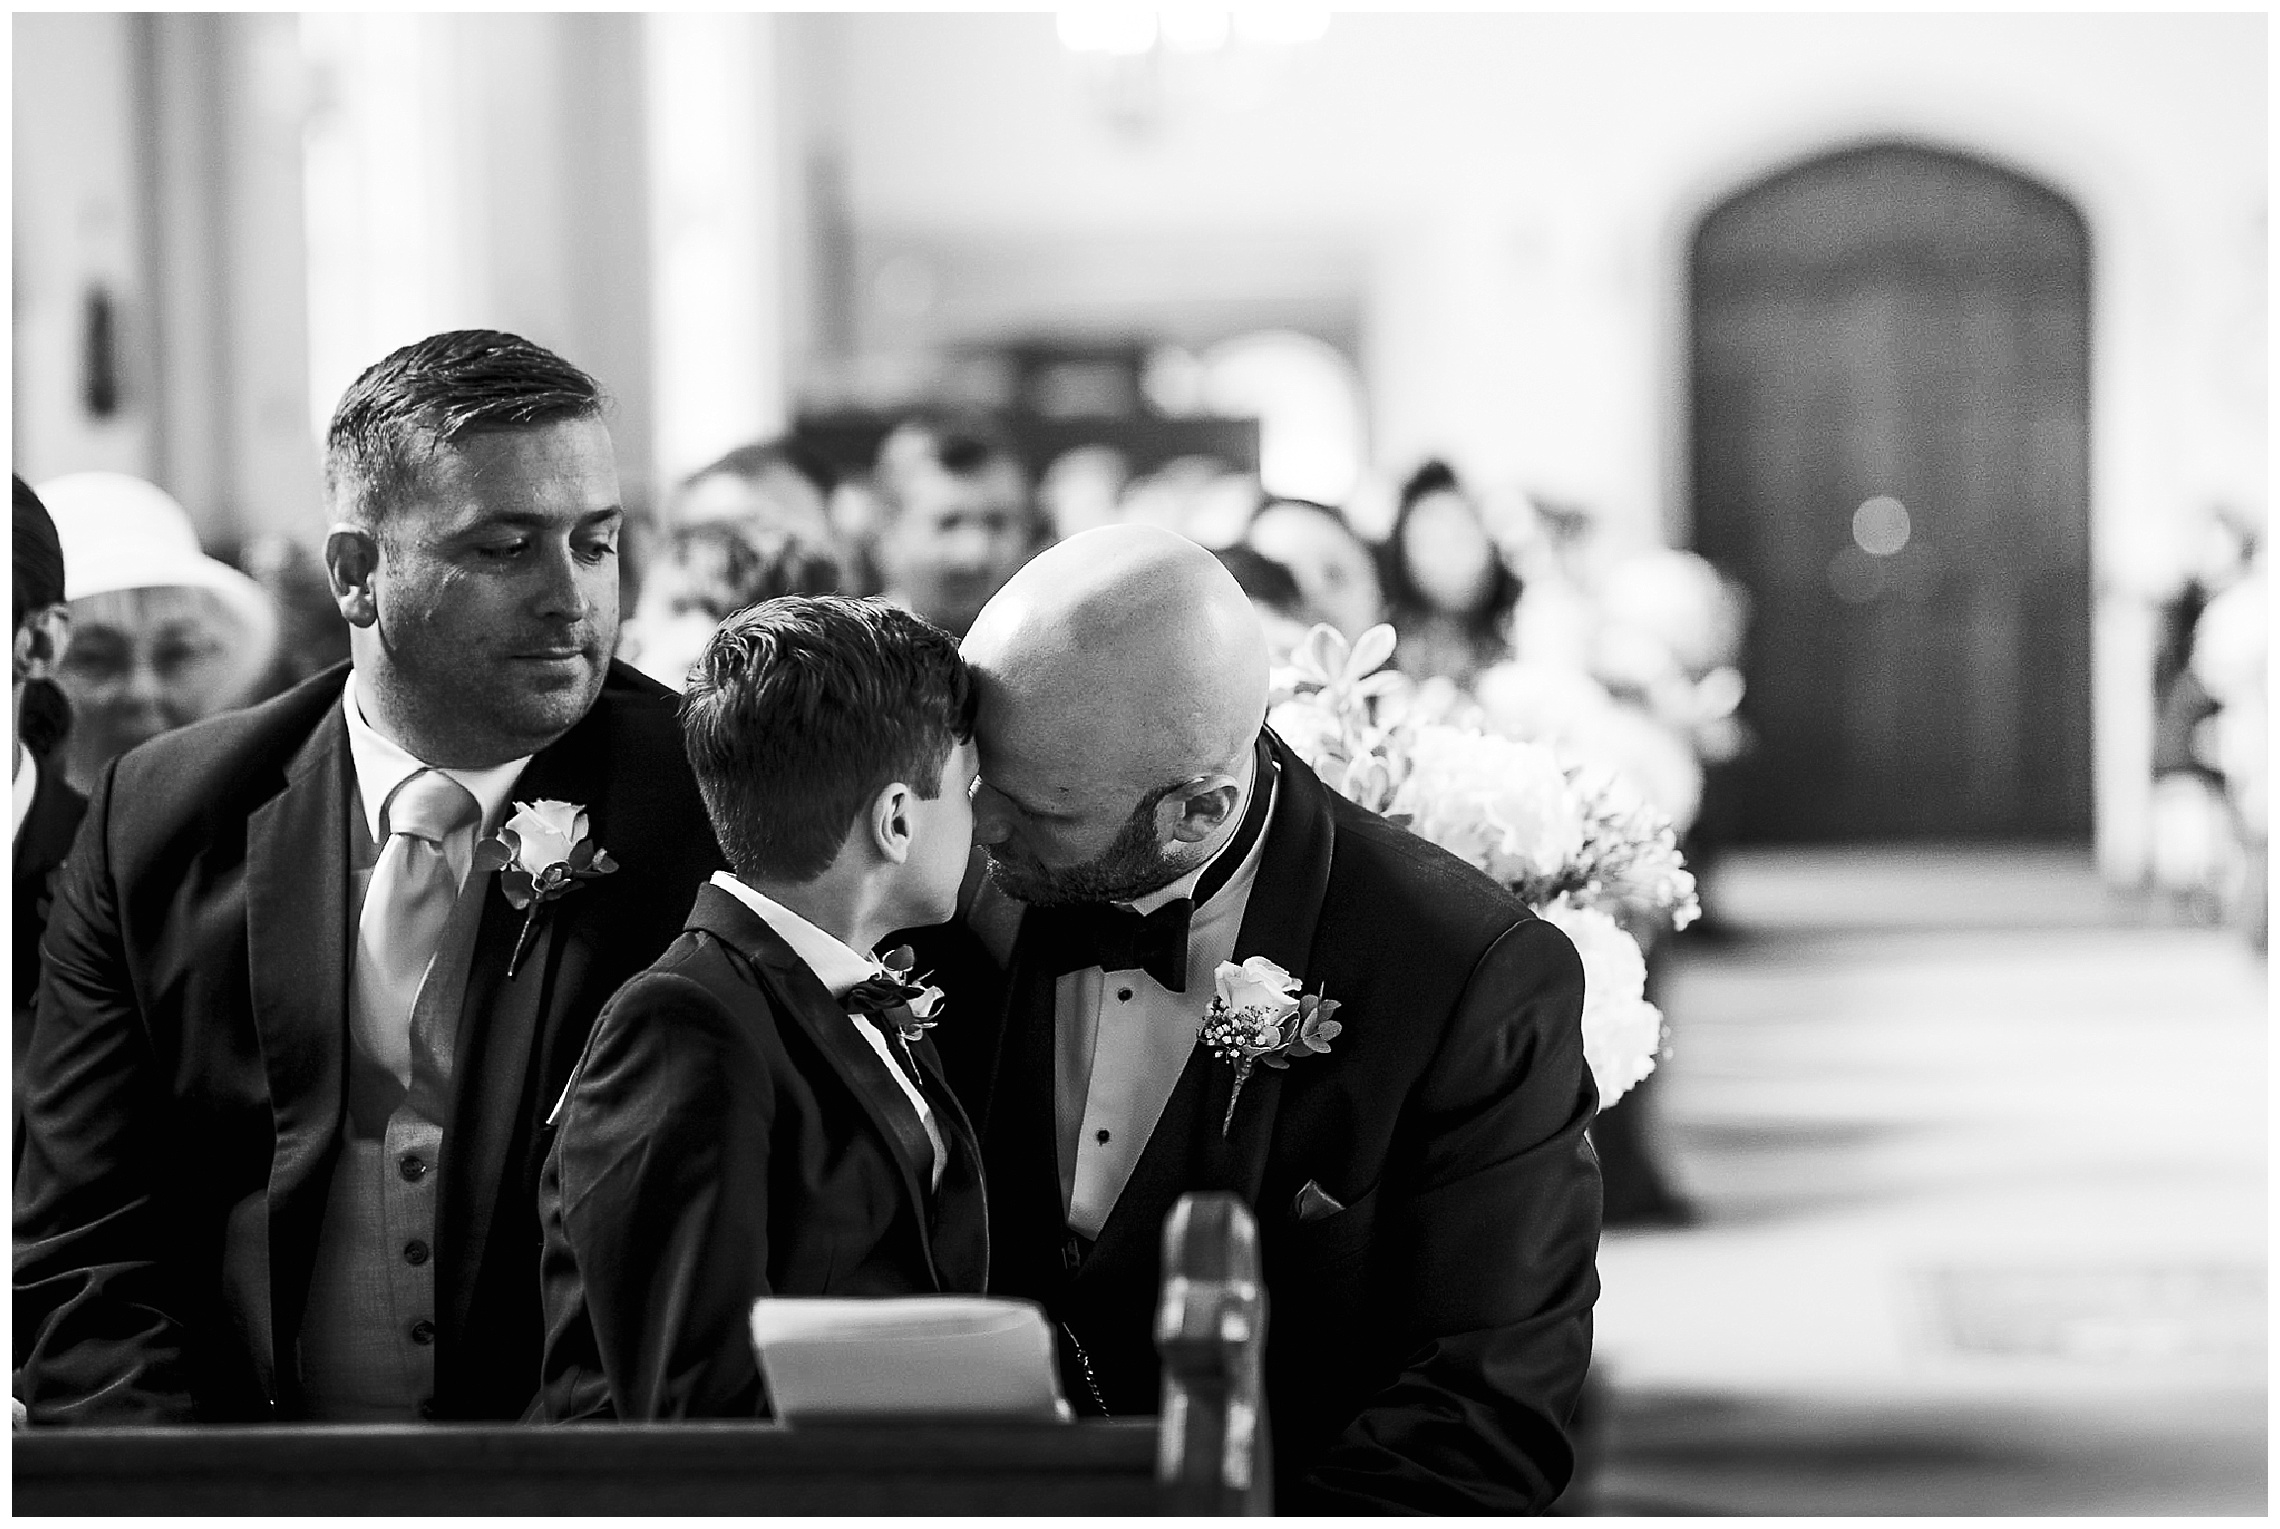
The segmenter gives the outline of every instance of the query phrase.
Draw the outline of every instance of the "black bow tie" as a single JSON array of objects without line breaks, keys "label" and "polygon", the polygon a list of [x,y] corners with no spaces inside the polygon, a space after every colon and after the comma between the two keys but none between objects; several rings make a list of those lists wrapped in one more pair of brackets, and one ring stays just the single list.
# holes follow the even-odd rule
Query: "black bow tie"
[{"label": "black bow tie", "polygon": [[1185,992],[1188,932],[1193,903],[1180,897],[1145,915],[1109,904],[1074,904],[1034,908],[1025,917],[1026,931],[1043,966],[1054,975],[1095,966],[1107,971],[1141,969],[1170,991]]},{"label": "black bow tie", "polygon": [[1141,969],[1170,991],[1185,993],[1187,974],[1187,936],[1193,908],[1209,903],[1249,855],[1264,829],[1276,766],[1263,730],[1254,746],[1256,764],[1249,802],[1236,833],[1200,877],[1193,898],[1174,899],[1146,916],[1108,903],[1032,907],[1024,917],[1022,939],[1036,952],[1042,968],[1052,976],[1097,965],[1105,971]]},{"label": "black bow tie", "polygon": [[885,1025],[907,1042],[920,1038],[935,1022],[930,1019],[919,1019],[911,1003],[926,992],[924,985],[900,981],[891,970],[867,978],[851,987],[840,1001],[845,1012],[869,1022],[886,1034]]},{"label": "black bow tie", "polygon": [[859,1015],[890,1012],[897,1007],[905,1007],[923,990],[907,986],[887,974],[879,974],[865,979],[851,987],[841,999],[842,1007],[849,1013]]}]

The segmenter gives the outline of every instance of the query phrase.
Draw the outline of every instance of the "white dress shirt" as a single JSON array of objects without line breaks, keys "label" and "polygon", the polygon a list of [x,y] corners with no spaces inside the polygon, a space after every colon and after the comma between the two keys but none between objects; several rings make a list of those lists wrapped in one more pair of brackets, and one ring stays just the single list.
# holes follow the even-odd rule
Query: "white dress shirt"
[{"label": "white dress shirt", "polygon": [[[881,963],[858,952],[792,910],[753,889],[728,871],[715,871],[711,883],[730,893],[766,923],[815,974],[836,1002],[858,983],[886,972]],[[852,1013],[847,1018],[915,1109],[932,1149],[930,1186],[938,1187],[946,1162],[945,1143],[926,1097],[895,1060],[881,1028]]]},{"label": "white dress shirt", "polygon": [[[360,701],[361,678],[353,670],[343,692],[343,710],[347,726],[351,765],[368,831],[376,848],[382,845],[380,815],[390,793],[408,776],[431,767],[376,730],[366,719]],[[532,756],[526,756],[498,766],[480,770],[435,767],[468,790],[482,807],[481,830],[454,834],[445,854],[458,880],[464,880],[477,838],[495,832],[505,818],[513,785]]]},{"label": "white dress shirt", "polygon": [[[1267,836],[1264,827],[1236,869],[1205,905],[1194,910],[1189,924],[1186,992],[1173,992],[1139,969],[1109,973],[1096,966],[1063,974],[1056,984],[1056,1108],[1061,1184],[1069,1229],[1095,1239],[1128,1180],[1196,1044],[1214,992],[1217,966],[1232,958]],[[1177,882],[1123,906],[1144,915],[1179,897],[1191,897],[1211,861]],[[1270,820],[1276,781],[1266,780]]]}]

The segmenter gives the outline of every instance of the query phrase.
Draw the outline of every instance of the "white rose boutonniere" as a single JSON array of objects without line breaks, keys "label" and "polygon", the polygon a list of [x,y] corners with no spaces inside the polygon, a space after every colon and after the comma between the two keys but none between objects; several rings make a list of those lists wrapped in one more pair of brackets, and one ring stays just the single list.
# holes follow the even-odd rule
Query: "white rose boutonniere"
[{"label": "white rose boutonniere", "polygon": [[475,849],[474,872],[498,871],[500,889],[511,905],[526,915],[509,963],[508,976],[511,981],[532,936],[540,909],[582,883],[616,871],[618,862],[591,841],[587,809],[577,804],[552,800],[514,803],[515,811],[496,836],[482,840]]},{"label": "white rose boutonniere", "polygon": [[1254,956],[1241,963],[1222,962],[1215,973],[1216,994],[1207,1012],[1200,1040],[1214,1056],[1235,1066],[1235,1078],[1222,1124],[1222,1136],[1228,1135],[1242,1087],[1258,1064],[1287,1069],[1291,1058],[1327,1054],[1343,1026],[1332,1017],[1341,1004],[1320,995],[1299,993],[1299,981],[1266,957]]}]

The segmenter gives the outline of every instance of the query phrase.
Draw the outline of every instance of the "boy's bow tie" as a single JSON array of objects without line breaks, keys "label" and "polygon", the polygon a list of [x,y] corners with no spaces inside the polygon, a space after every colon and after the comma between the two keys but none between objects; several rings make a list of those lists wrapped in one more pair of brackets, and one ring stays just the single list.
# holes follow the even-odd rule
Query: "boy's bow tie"
[{"label": "boy's bow tie", "polygon": [[841,1001],[846,1011],[856,1015],[889,1013],[898,1008],[908,1008],[912,1000],[923,993],[922,987],[903,984],[890,973],[882,972],[857,983],[846,992]]},{"label": "boy's bow tie", "polygon": [[921,978],[912,977],[914,962],[909,946],[902,946],[887,954],[879,970],[851,987],[839,1000],[846,1012],[873,1022],[886,1021],[906,1040],[918,1040],[938,1017],[941,995]]}]

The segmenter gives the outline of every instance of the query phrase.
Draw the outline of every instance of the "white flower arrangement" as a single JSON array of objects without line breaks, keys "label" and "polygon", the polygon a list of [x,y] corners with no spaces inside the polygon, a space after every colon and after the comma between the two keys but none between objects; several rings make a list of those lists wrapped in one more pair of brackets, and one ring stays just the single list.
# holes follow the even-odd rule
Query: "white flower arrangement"
[{"label": "white flower arrangement", "polygon": [[1572,764],[1547,745],[1482,731],[1476,713],[1383,668],[1396,643],[1390,626],[1373,627],[1350,645],[1331,627],[1314,628],[1274,679],[1268,723],[1335,791],[1442,847],[1512,890],[1575,941],[1585,965],[1584,1045],[1603,1108],[1649,1074],[1663,1048],[1662,1015],[1644,997],[1645,964],[1636,933],[1659,926],[1682,928],[1699,913],[1695,885],[1678,851],[1673,824],[1622,776],[1600,763]]},{"label": "white flower arrangement", "polygon": [[1606,912],[1560,899],[1541,907],[1540,915],[1567,934],[1578,950],[1584,968],[1585,998],[1582,1029],[1585,1053],[1604,1107],[1649,1074],[1665,1049],[1661,1011],[1644,998],[1645,964],[1638,942]]}]

